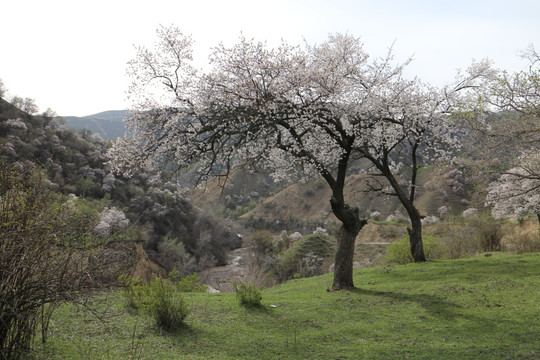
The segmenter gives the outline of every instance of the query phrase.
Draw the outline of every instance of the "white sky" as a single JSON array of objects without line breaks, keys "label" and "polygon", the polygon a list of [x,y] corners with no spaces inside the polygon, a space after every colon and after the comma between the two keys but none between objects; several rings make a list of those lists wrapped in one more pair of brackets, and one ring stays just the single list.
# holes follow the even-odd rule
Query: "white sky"
[{"label": "white sky", "polygon": [[329,33],[344,32],[361,37],[370,56],[383,56],[393,42],[397,60],[415,57],[408,72],[436,85],[441,85],[452,80],[458,68],[466,68],[473,59],[491,58],[497,68],[518,71],[527,65],[517,54],[531,43],[540,51],[540,0],[264,0],[84,0],[3,0],[0,9],[0,75],[10,95],[34,98],[42,111],[49,107],[61,115],[88,115],[103,111],[128,108],[125,95],[129,80],[125,77],[126,62],[135,55],[134,45],[151,45],[155,39],[155,31],[159,25],[177,25],[184,33],[192,35],[195,42],[195,55],[203,67],[211,47],[221,42],[232,45],[241,34],[277,45],[281,38],[296,44],[304,38],[311,43],[324,41]]}]

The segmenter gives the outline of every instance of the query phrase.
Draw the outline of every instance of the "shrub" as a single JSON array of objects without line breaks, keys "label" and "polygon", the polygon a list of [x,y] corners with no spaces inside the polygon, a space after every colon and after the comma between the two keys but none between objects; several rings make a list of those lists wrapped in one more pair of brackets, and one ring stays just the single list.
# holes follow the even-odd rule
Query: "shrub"
[{"label": "shrub", "polygon": [[248,307],[257,307],[261,306],[262,295],[261,294],[260,288],[258,288],[253,285],[246,284],[241,282],[239,283],[233,283],[233,287],[236,293],[236,296],[239,301],[241,305]]},{"label": "shrub", "polygon": [[290,248],[279,256],[277,258],[275,262],[273,272],[279,282],[284,281],[292,278],[295,273],[299,273],[305,276],[317,275],[320,271],[320,267],[324,259],[331,255],[333,252],[332,246],[328,240],[328,237],[318,234],[310,234],[296,240]]},{"label": "shrub", "polygon": [[159,327],[168,331],[174,331],[183,327],[185,318],[188,314],[188,309],[187,305],[179,293],[178,289],[173,281],[159,277],[155,278],[150,284],[144,284],[141,280],[123,276],[122,280],[124,284],[123,294],[126,301],[126,306],[135,309],[140,313],[148,313],[153,317]]},{"label": "shrub", "polygon": [[[386,263],[391,264],[405,264],[413,262],[414,260],[411,253],[409,236],[405,236],[400,239],[394,242],[387,247],[384,259]],[[440,245],[440,238],[425,233],[422,237],[424,249],[424,252],[427,258],[429,258],[437,252],[437,249]]]},{"label": "shrub", "polygon": [[482,250],[478,241],[469,227],[457,226],[448,226],[441,236],[440,246],[437,247],[436,254],[433,254],[434,258],[441,259],[455,259],[472,256]]},{"label": "shrub", "polygon": [[[301,261],[298,267],[300,277],[310,277],[322,274],[322,266],[324,258],[316,255],[310,251]],[[297,276],[297,273],[293,274]]]},{"label": "shrub", "polygon": [[256,252],[262,254],[271,254],[274,250],[273,237],[272,233],[266,230],[258,230],[251,234],[248,239],[248,244],[253,247]]},{"label": "shrub", "polygon": [[144,302],[144,299],[146,290],[145,285],[142,280],[123,275],[119,278],[122,285],[123,285],[122,292],[127,307],[132,309],[139,310]]},{"label": "shrub", "polygon": [[184,320],[189,312],[188,307],[182,296],[177,291],[170,281],[158,277],[151,282],[148,294],[149,304],[148,311],[153,317],[159,327],[167,331],[175,331],[180,329],[185,326]]},{"label": "shrub", "polygon": [[482,251],[496,251],[500,250],[500,243],[503,237],[502,228],[502,224],[500,221],[496,221],[491,215],[483,215],[467,219],[466,224],[471,227],[480,246]]},{"label": "shrub", "polygon": [[504,244],[505,249],[519,253],[536,252],[540,251],[540,236],[538,223],[534,221],[519,223],[518,226],[514,226],[512,230],[506,235],[502,241]]},{"label": "shrub", "polygon": [[50,313],[56,304],[85,298],[93,288],[108,284],[96,282],[95,269],[99,269],[100,275],[107,275],[117,270],[124,264],[122,259],[116,258],[114,264],[103,264],[106,259],[103,247],[85,248],[85,237],[93,225],[80,220],[85,218],[78,210],[43,186],[43,180],[40,172],[34,170],[21,174],[0,160],[0,359],[18,359],[29,349],[37,327],[42,320],[42,342],[46,338],[45,334]]},{"label": "shrub", "polygon": [[174,285],[178,291],[183,292],[207,292],[207,286],[199,282],[198,278],[198,274],[196,273],[191,274],[184,277],[179,280],[175,280],[178,276],[178,271],[174,271],[169,274],[170,279],[174,284]]}]

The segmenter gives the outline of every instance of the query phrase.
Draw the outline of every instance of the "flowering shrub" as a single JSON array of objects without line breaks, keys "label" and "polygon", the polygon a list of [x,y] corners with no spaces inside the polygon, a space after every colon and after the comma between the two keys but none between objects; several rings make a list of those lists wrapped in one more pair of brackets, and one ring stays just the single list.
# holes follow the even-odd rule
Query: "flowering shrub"
[{"label": "flowering shrub", "polygon": [[100,219],[98,223],[94,228],[94,232],[100,236],[105,238],[111,236],[117,231],[124,230],[128,227],[129,223],[129,219],[127,219],[124,213],[114,207],[106,207],[100,214]]}]

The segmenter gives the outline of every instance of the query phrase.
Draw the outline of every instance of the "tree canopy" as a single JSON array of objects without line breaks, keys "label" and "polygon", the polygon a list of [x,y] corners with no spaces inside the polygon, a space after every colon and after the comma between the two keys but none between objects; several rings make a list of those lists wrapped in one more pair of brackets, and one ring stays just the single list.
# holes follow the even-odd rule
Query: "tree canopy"
[{"label": "tree canopy", "polygon": [[[334,289],[352,287],[352,255],[356,235],[366,221],[358,217],[358,210],[346,203],[343,194],[349,163],[352,159],[365,158],[372,162],[374,175],[382,177],[385,187],[389,185],[407,210],[413,224],[411,232],[411,249],[417,261],[425,261],[422,248],[420,214],[413,204],[416,191],[416,173],[423,160],[447,158],[457,147],[454,124],[448,115],[458,101],[457,94],[470,86],[489,69],[488,63],[476,63],[451,86],[438,90],[415,79],[405,79],[404,69],[409,62],[395,63],[391,49],[384,58],[370,59],[359,39],[350,35],[332,34],[323,44],[294,46],[283,42],[278,48],[270,48],[266,44],[241,37],[238,43],[230,47],[218,45],[211,56],[212,69],[206,74],[194,70],[191,64],[191,40],[175,28],[161,28],[158,32],[159,42],[154,50],[140,48],[137,57],[129,65],[134,81],[131,88],[136,112],[127,124],[131,131],[130,135],[116,143],[110,151],[114,166],[119,170],[129,169],[154,161],[174,162],[179,168],[198,163],[201,178],[212,176],[228,176],[230,169],[261,164],[272,168],[276,180],[300,173],[304,176],[322,176],[332,190],[331,204],[333,212],[343,225],[336,257]],[[349,274],[346,280],[339,280],[340,272]],[[409,165],[407,172],[402,171],[402,163]],[[405,175],[409,177],[405,182],[398,179]]]}]

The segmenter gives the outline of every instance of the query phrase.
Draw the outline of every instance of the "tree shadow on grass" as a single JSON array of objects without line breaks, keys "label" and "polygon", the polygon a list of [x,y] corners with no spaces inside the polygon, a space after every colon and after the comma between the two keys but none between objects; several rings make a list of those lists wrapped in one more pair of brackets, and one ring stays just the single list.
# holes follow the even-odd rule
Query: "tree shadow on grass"
[{"label": "tree shadow on grass", "polygon": [[[527,318],[517,319],[511,319],[487,314],[484,316],[476,309],[477,315],[469,314],[466,307],[456,304],[436,295],[424,294],[407,294],[388,291],[382,291],[357,288],[349,292],[359,296],[369,296],[380,297],[393,300],[399,302],[406,302],[419,304],[424,309],[437,321],[452,321],[458,319],[462,319],[467,321],[468,325],[462,324],[463,328],[460,333],[471,334],[473,330],[484,336],[503,337],[507,339],[506,344],[523,344],[525,347],[532,348],[536,347],[538,336],[538,327],[530,326],[535,322]],[[486,306],[485,304],[479,303],[471,306]],[[421,313],[417,317],[422,320]],[[451,326],[450,323],[445,326]]]},{"label": "tree shadow on grass", "polygon": [[391,299],[400,302],[405,302],[416,303],[433,316],[445,319],[446,320],[452,320],[458,318],[466,318],[471,320],[471,316],[466,316],[459,311],[462,307],[454,303],[446,301],[446,300],[438,296],[427,294],[407,294],[388,291],[380,291],[357,288],[350,291],[353,293],[360,295],[376,296]]}]

